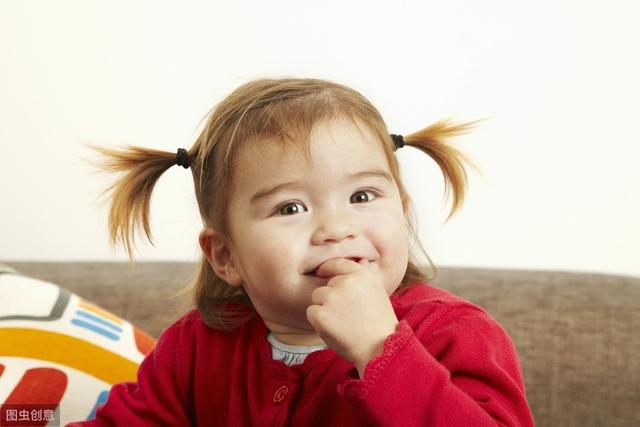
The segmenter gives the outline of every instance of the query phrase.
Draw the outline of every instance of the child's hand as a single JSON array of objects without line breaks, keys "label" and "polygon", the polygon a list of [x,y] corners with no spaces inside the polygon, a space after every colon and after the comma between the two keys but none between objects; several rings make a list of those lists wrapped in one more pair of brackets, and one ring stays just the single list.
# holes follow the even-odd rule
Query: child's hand
[{"label": "child's hand", "polygon": [[357,262],[344,258],[337,258],[323,262],[315,274],[319,277],[332,277],[325,286],[320,286],[314,290],[311,296],[312,305],[307,308],[306,315],[309,322],[324,341],[337,353],[356,366],[362,379],[365,366],[371,358],[381,353],[385,338],[395,331],[398,321],[386,291],[383,285],[381,276],[370,269],[368,259],[363,259]]}]

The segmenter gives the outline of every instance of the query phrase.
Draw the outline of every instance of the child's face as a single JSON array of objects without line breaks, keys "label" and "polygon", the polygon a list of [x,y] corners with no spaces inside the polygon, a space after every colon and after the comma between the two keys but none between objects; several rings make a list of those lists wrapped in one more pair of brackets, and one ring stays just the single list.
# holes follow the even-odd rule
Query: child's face
[{"label": "child's face", "polygon": [[[333,120],[316,126],[311,135],[311,160],[309,164],[301,151],[284,149],[282,145],[271,142],[255,145],[241,154],[234,177],[234,185],[229,208],[233,264],[254,306],[271,331],[282,337],[287,336],[290,343],[307,342],[316,334],[306,319],[306,309],[311,303],[310,295],[316,287],[325,285],[328,280],[305,274],[328,259],[339,257],[367,258],[370,262],[368,268],[380,275],[389,296],[397,289],[406,271],[408,260],[408,232],[406,226],[406,214],[383,152],[374,134],[363,126],[362,135],[349,120]],[[287,182],[299,182],[296,186],[289,186],[255,199],[259,192]],[[365,171],[376,171],[387,175],[389,179],[378,175],[349,176]]]}]

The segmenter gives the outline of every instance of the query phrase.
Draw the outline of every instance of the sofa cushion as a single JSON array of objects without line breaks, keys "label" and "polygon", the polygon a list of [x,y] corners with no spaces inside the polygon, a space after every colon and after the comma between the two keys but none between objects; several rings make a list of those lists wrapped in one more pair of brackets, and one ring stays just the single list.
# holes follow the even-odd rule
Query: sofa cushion
[{"label": "sofa cushion", "polygon": [[56,419],[62,426],[67,421],[93,418],[96,406],[106,400],[111,384],[128,381],[135,381],[138,367],[144,357],[155,346],[155,340],[137,327],[94,304],[52,283],[22,275],[7,266],[0,265],[0,403],[2,407],[0,424],[17,409],[27,409],[23,416],[43,416],[39,411],[45,408],[57,409]]}]

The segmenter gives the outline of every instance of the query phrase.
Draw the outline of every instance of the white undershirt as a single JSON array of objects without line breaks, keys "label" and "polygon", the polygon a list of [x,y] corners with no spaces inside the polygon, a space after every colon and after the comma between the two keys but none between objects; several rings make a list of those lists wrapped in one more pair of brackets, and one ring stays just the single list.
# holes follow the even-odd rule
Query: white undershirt
[{"label": "white undershirt", "polygon": [[272,332],[269,332],[267,339],[271,345],[272,349],[272,359],[283,361],[288,366],[298,364],[302,364],[307,356],[314,351],[321,350],[328,348],[328,345],[306,346],[302,346],[285,344],[278,340]]}]

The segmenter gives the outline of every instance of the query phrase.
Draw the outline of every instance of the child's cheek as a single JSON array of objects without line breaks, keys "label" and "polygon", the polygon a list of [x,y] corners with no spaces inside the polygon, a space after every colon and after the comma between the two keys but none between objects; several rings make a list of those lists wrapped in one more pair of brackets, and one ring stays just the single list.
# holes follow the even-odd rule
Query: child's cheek
[{"label": "child's cheek", "polygon": [[306,252],[304,247],[302,238],[296,238],[295,233],[291,232],[289,233],[271,233],[267,236],[259,243],[261,247],[260,251],[262,260],[267,261],[272,272],[278,272],[282,274],[293,269],[297,271]]},{"label": "child's cheek", "polygon": [[394,227],[387,227],[388,236],[384,239],[385,243],[382,249],[383,253],[381,258],[385,261],[380,266],[384,273],[384,284],[387,294],[391,295],[400,285],[408,267],[409,253],[409,233],[405,224],[396,222]]}]

